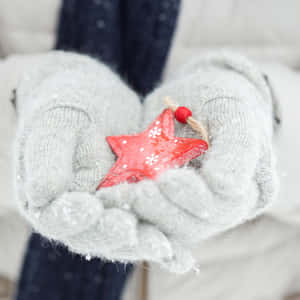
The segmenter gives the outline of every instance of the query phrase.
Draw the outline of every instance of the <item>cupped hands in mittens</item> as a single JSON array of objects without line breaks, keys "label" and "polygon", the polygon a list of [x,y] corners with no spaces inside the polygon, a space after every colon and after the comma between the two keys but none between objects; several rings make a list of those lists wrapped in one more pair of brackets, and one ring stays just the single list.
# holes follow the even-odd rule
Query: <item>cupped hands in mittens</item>
[{"label": "cupped hands in mittens", "polygon": [[[141,115],[141,105],[137,96],[112,72],[102,64],[88,57],[68,53],[55,52],[40,56],[40,66],[25,76],[17,90],[17,105],[19,120],[16,147],[17,154],[16,171],[18,195],[21,211],[37,231],[51,239],[60,241],[72,251],[82,254],[127,262],[146,260],[170,265],[174,260],[175,251],[179,253],[179,257],[184,257],[179,252],[181,247],[172,244],[166,236],[153,225],[141,222],[133,213],[121,208],[105,208],[102,203],[94,194],[99,183],[114,162],[114,156],[105,140],[105,136],[137,131]],[[185,255],[187,268],[193,262]]]},{"label": "cupped hands in mittens", "polygon": [[[209,130],[211,146],[205,155],[196,159],[184,168],[169,170],[154,181],[146,180],[134,185],[125,184],[98,191],[98,196],[104,203],[106,207],[113,207],[127,205],[143,220],[153,223],[169,237],[187,247],[192,246],[202,240],[238,225],[262,213],[274,199],[277,189],[277,180],[272,142],[273,130],[272,101],[268,87],[263,76],[251,62],[241,56],[218,53],[195,61],[179,71],[174,78],[152,93],[145,101],[144,120],[145,125],[160,112],[162,99],[167,95],[176,100],[177,104],[189,107],[192,111],[195,118],[202,121]],[[177,124],[176,136],[197,137],[197,134],[186,125]]]},{"label": "cupped hands in mittens", "polygon": [[[272,148],[272,104],[268,89],[261,74],[248,61],[238,57],[217,55],[199,61],[178,72],[176,77],[149,95],[143,110],[136,95],[115,75],[103,65],[89,58],[74,54],[54,53],[43,58],[39,67],[22,81],[17,91],[19,117],[19,129],[17,139],[17,174],[19,178],[17,186],[23,213],[38,231],[47,237],[61,241],[75,252],[102,257],[113,260],[131,261],[142,260],[157,261],[174,272],[185,272],[193,266],[193,260],[186,248],[205,238],[230,228],[261,212],[275,195],[276,181]],[[180,105],[185,105],[192,110],[195,118],[204,121],[211,135],[211,147],[203,157],[195,160],[186,168],[169,170],[155,180],[144,180],[135,184],[122,184],[108,188],[102,188],[95,195],[95,189],[113,164],[115,158],[105,140],[106,136],[136,133],[140,131],[140,121],[146,127],[163,109],[162,99],[169,95]],[[199,137],[186,126],[177,124],[176,135],[184,137]]]}]

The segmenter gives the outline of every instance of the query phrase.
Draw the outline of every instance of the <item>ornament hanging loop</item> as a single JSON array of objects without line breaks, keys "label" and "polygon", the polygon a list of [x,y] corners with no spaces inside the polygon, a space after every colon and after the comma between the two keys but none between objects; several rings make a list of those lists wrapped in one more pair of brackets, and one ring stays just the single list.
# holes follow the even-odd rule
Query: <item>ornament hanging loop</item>
[{"label": "ornament hanging loop", "polygon": [[[200,134],[202,138],[207,144],[209,146],[210,146],[208,132],[206,128],[203,124],[202,122],[198,121],[191,116],[189,116],[186,120],[186,122],[192,129]],[[171,97],[165,97],[164,102],[167,106],[170,109],[175,113],[179,106],[174,103],[173,102],[170,98]]]}]

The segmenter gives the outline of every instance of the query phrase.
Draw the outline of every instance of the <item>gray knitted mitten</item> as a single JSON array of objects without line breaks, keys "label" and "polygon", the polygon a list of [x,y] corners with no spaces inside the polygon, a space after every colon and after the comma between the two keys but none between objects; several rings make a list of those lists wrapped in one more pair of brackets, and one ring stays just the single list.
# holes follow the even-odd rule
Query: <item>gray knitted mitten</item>
[{"label": "gray knitted mitten", "polygon": [[[189,107],[192,111],[195,118],[202,121],[208,128],[211,138],[211,146],[206,154],[192,162],[185,168],[170,170],[163,174],[155,181],[142,181],[137,184],[124,184],[99,191],[98,197],[102,199],[108,208],[128,204],[139,217],[154,224],[173,239],[188,247],[195,244],[201,240],[231,228],[263,212],[276,194],[277,182],[272,144],[273,127],[272,112],[272,102],[268,87],[262,75],[253,64],[246,59],[236,55],[218,53],[191,63],[178,72],[175,77],[158,89],[146,99],[144,114],[145,127],[162,111],[162,99],[169,95],[177,104]],[[189,127],[176,124],[176,135],[186,137],[198,137]]]},{"label": "gray knitted mitten", "polygon": [[125,86],[117,76],[102,64],[88,57],[70,53],[55,52],[40,56],[40,66],[25,76],[17,90],[17,104],[19,119],[16,147],[17,157],[16,164],[17,190],[22,213],[30,222],[36,230],[48,238],[58,240],[68,246],[70,250],[81,254],[102,257],[110,260],[129,261],[148,260],[170,265],[176,251],[180,251],[180,247],[176,245],[172,246],[166,236],[153,225],[139,222],[135,215],[123,207],[105,209],[100,200],[93,195],[99,182],[108,171],[116,159],[105,140],[105,136],[138,131],[141,114],[141,105],[137,96]]},{"label": "gray knitted mitten", "polygon": [[[275,196],[277,186],[272,145],[272,103],[268,88],[260,72],[248,60],[235,55],[217,54],[191,63],[178,72],[175,77],[148,97],[144,109],[143,122],[145,129],[162,110],[162,99],[169,95],[180,105],[188,106],[193,112],[195,118],[204,122],[208,128],[211,136],[211,147],[205,155],[195,160],[185,168],[171,170],[163,174],[155,181],[146,180],[136,184],[127,184],[101,189],[95,196],[87,192],[94,192],[99,181],[107,172],[114,162],[114,157],[104,139],[105,136],[139,132],[141,109],[138,99],[115,75],[102,65],[89,58],[73,54],[55,53],[45,57],[41,66],[23,81],[18,89],[19,129],[17,140],[17,159],[18,191],[23,213],[37,230],[46,236],[61,241],[74,251],[80,253],[127,261],[146,259],[159,262],[172,271],[183,272],[192,267],[193,259],[185,249],[208,237],[233,227],[261,213]],[[176,135],[186,137],[199,137],[187,127],[176,124]]]}]

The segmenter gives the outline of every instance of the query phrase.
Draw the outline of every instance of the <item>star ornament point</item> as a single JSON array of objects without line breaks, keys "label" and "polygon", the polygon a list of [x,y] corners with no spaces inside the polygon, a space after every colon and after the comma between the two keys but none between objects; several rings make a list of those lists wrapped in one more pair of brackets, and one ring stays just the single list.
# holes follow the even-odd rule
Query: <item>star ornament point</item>
[{"label": "star ornament point", "polygon": [[106,139],[112,150],[117,156],[117,160],[109,172],[99,184],[97,189],[113,186],[125,182],[131,183],[140,181],[144,179],[154,179],[162,173],[171,168],[179,167],[185,164],[204,153],[208,148],[207,143],[200,139],[175,137],[175,128],[173,112],[169,109],[165,109],[153,122],[146,130],[138,134],[115,136],[108,136]]}]

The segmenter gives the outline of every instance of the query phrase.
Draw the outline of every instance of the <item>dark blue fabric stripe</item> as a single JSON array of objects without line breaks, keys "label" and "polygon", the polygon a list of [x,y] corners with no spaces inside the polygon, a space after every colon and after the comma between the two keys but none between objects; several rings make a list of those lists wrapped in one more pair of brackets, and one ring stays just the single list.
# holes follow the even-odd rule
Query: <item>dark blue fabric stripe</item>
[{"label": "dark blue fabric stripe", "polygon": [[119,300],[122,291],[128,275],[132,269],[132,265],[125,265],[118,263],[106,263],[98,259],[92,259],[88,262],[84,257],[70,253],[66,248],[48,241],[37,234],[33,234],[29,240],[27,253],[25,257],[22,273],[19,282],[16,300],[108,300]]},{"label": "dark blue fabric stripe", "polygon": [[133,6],[131,1],[124,1],[126,7],[123,11],[126,13],[123,23],[125,27],[123,39],[124,49],[123,69],[128,82],[135,90],[143,95],[148,93],[159,83],[166,61],[175,27],[180,5],[180,0],[163,0],[159,1],[147,0],[139,1],[132,1],[136,4]]},{"label": "dark blue fabric stripe", "polygon": [[89,54],[100,59],[113,68],[139,93],[143,95],[147,94],[156,86],[160,79],[163,71],[172,39],[180,6],[180,0],[163,0],[159,1],[147,0],[132,0],[128,1],[116,0],[65,0],[61,13],[61,22],[58,30],[57,49],[72,50],[82,53]]},{"label": "dark blue fabric stripe", "polygon": [[122,11],[123,5],[121,0],[64,0],[61,11],[60,22],[58,29],[58,36],[56,46],[57,49],[69,50],[90,55],[99,59],[112,67],[121,74],[121,69],[123,56],[122,33],[123,28]]}]

